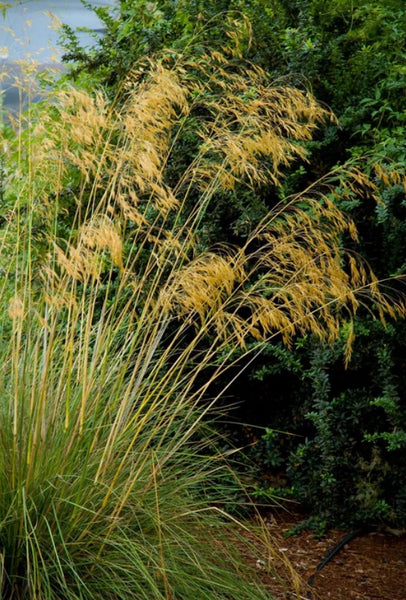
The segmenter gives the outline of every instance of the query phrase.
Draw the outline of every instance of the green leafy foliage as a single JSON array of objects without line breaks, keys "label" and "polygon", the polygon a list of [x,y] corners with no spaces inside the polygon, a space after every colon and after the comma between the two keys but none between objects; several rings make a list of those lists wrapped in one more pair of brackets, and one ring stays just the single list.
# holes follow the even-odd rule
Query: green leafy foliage
[{"label": "green leafy foliage", "polygon": [[[403,340],[398,338],[400,325],[385,327],[366,317],[355,325],[356,338],[352,359],[346,371],[343,366],[342,342],[329,347],[308,341],[306,352],[301,355],[303,396],[296,404],[292,398],[285,420],[295,424],[294,431],[298,433],[297,437],[279,433],[269,436],[268,431],[258,445],[262,453],[253,456],[261,463],[268,456],[267,470],[271,475],[280,472],[282,462],[286,467],[286,481],[274,491],[278,496],[297,499],[314,515],[306,523],[320,530],[333,526],[361,526],[367,523],[382,524],[397,528],[405,527],[406,472],[403,459],[406,439],[406,410],[403,391],[405,386]],[[278,411],[274,418],[267,415],[268,423],[279,426],[282,412]],[[288,365],[281,364],[287,374]],[[370,364],[378,366],[372,372]]]}]

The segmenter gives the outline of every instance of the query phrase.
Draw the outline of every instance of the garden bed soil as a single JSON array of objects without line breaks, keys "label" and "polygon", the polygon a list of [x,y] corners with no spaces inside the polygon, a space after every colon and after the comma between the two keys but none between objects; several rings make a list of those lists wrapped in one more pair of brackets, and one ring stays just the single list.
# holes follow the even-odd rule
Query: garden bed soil
[{"label": "garden bed soil", "polygon": [[[306,530],[294,535],[287,535],[297,525],[303,521],[303,514],[278,509],[263,516],[263,527],[269,537],[271,552],[258,545],[256,555],[247,557],[253,567],[259,570],[261,578],[275,598],[279,600],[291,599],[332,600],[406,600],[406,534],[375,530],[368,533],[357,535],[347,542],[327,563],[322,569],[317,571],[317,567],[329,552],[351,531],[331,530],[322,538],[316,538],[313,532]],[[307,583],[313,575],[314,579],[312,586]]]}]

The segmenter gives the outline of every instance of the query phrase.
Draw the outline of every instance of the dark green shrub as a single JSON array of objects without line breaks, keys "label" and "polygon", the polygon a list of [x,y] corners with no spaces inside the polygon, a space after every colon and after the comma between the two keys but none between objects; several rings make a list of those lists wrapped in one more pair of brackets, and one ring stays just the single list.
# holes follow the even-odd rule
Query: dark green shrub
[{"label": "dark green shrub", "polygon": [[[279,192],[272,187],[248,193],[241,188],[217,195],[215,208],[204,216],[199,239],[203,246],[216,241],[241,242],[263,215],[266,208],[323,176],[334,165],[367,155],[362,164],[376,184],[381,203],[376,205],[370,189],[356,196],[348,190],[341,197],[339,206],[351,214],[360,232],[360,245],[352,249],[362,254],[382,279],[404,272],[406,251],[404,183],[392,173],[406,170],[404,94],[406,21],[404,3],[399,0],[328,1],[324,0],[218,0],[208,3],[183,0],[151,3],[121,0],[115,15],[102,8],[95,9],[106,25],[106,34],[95,51],[87,52],[76,44],[73,33],[64,29],[71,46],[67,58],[76,62],[74,77],[102,84],[115,97],[131,66],[141,55],[161,50],[163,46],[199,57],[207,46],[216,51],[225,42],[224,24],[242,16],[235,13],[216,19],[216,14],[229,9],[242,11],[251,21],[252,35],[239,36],[240,51],[276,76],[295,84],[307,82],[319,99],[333,108],[339,121],[328,125],[307,145],[309,164],[294,163],[286,172],[283,186]],[[288,470],[292,494],[319,515],[319,523],[350,523],[381,520],[402,525],[406,512],[405,473],[401,458],[405,435],[402,358],[405,353],[403,324],[391,324],[387,331],[364,314],[356,322],[357,339],[349,368],[345,371],[342,345],[331,348],[316,346],[309,340],[299,340],[293,352],[273,343],[260,361],[254,361],[245,383],[232,390],[243,404],[239,414],[243,420],[268,430],[252,452],[263,470]],[[197,138],[184,126],[179,153],[168,166],[172,180],[187,167],[187,158],[197,146]],[[268,433],[274,429],[301,436]],[[197,110],[193,126],[205,115]],[[336,198],[341,184],[336,182]]]},{"label": "dark green shrub", "polygon": [[[297,500],[313,514],[312,526],[357,526],[365,524],[384,524],[398,528],[406,526],[406,466],[404,462],[406,443],[406,405],[403,392],[405,387],[404,360],[402,340],[398,338],[399,330],[406,327],[383,326],[366,318],[356,326],[356,338],[353,359],[347,371],[343,367],[342,345],[337,344],[331,348],[318,344],[311,344],[309,368],[303,373],[312,392],[303,404],[307,411],[293,429],[302,437],[290,436],[290,454],[284,453],[282,440],[285,436],[266,433],[259,444],[262,455],[256,457],[266,469],[274,473],[281,469],[282,460],[286,467],[287,487],[277,493]],[[290,405],[292,424],[298,406],[292,401]],[[277,417],[274,422],[279,426]]]}]

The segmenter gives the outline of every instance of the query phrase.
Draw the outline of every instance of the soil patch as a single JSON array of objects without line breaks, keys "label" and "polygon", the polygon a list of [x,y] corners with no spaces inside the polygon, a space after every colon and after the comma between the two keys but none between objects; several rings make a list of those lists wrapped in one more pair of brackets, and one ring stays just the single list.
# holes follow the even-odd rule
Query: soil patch
[{"label": "soil patch", "polygon": [[[302,531],[299,535],[285,535],[304,519],[302,514],[279,510],[263,516],[265,529],[270,541],[268,549],[258,547],[258,555],[249,557],[252,566],[260,570],[263,581],[278,600],[295,598],[317,600],[406,600],[406,535],[397,535],[383,531],[374,531],[353,537],[329,560],[321,570],[316,569],[330,551],[351,532],[339,530],[332,530],[322,539],[317,539],[312,531]],[[314,575],[312,586],[307,582]]]}]

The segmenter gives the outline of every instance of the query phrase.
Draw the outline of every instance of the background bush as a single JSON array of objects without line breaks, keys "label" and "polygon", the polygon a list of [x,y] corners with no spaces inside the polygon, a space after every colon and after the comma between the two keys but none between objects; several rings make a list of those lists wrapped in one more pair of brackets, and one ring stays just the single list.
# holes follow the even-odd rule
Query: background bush
[{"label": "background bush", "polygon": [[[220,50],[228,33],[228,46],[236,65],[243,55],[265,68],[275,79],[299,86],[308,85],[320,101],[332,108],[338,119],[327,123],[311,141],[305,142],[308,162],[298,161],[282,169],[285,177],[282,187],[266,184],[248,192],[237,187],[233,193],[219,193],[215,204],[201,222],[200,240],[208,246],[215,241],[241,242],[272,205],[322,178],[334,166],[362,156],[362,167],[377,188],[365,187],[356,193],[338,179],[333,187],[334,201],[354,218],[360,234],[360,245],[356,247],[382,279],[405,272],[405,203],[403,173],[405,168],[404,97],[405,7],[400,0],[361,1],[340,0],[333,5],[323,0],[294,0],[267,2],[262,0],[199,2],[178,1],[149,3],[121,0],[116,14],[96,8],[106,27],[106,35],[93,52],[79,48],[71,31],[64,29],[70,44],[67,60],[76,61],[72,77],[92,86],[95,81],[106,88],[112,98],[123,93],[121,83],[140,55],[168,47],[194,57],[204,55],[206,43],[212,51]],[[377,521],[402,526],[404,519],[402,499],[406,488],[403,469],[398,465],[404,434],[405,397],[403,392],[404,346],[403,324],[390,323],[388,328],[371,324],[369,311],[359,312],[355,327],[356,338],[352,360],[347,370],[343,369],[344,355],[340,347],[315,349],[316,343],[310,339],[297,340],[296,347],[289,352],[273,342],[261,358],[253,362],[247,385],[234,391],[243,405],[236,418],[258,426],[291,432],[300,437],[284,436],[271,440],[268,433],[255,452],[264,467],[275,462],[275,443],[282,458],[278,459],[278,470],[286,470],[291,493],[318,512],[320,520],[326,524]],[[196,145],[196,138],[186,130],[183,134],[181,151],[170,166],[175,174],[185,168],[185,158]],[[195,115],[197,124],[204,114],[200,106]],[[352,241],[345,236],[342,243],[355,249]],[[252,400],[253,381],[256,391],[257,402]],[[343,338],[350,334],[344,329]]]}]

